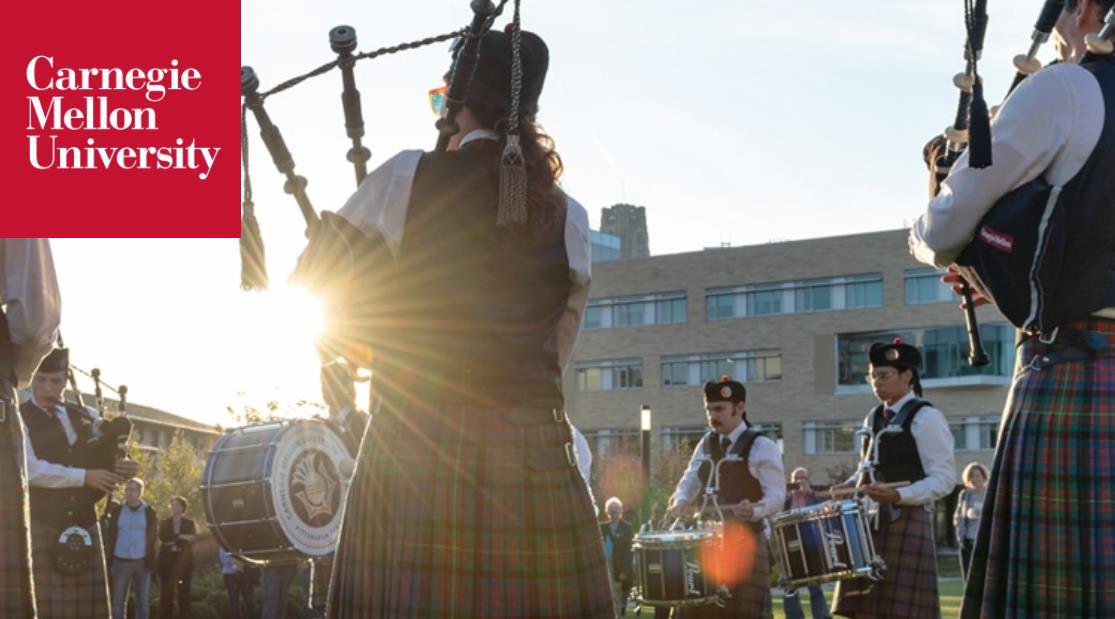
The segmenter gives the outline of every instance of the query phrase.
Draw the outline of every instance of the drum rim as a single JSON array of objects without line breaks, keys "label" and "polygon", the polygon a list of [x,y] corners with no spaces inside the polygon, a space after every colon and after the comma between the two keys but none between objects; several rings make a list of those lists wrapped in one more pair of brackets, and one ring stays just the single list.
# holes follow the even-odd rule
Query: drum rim
[{"label": "drum rim", "polygon": [[770,524],[772,528],[785,524],[793,524],[817,520],[821,520],[840,515],[852,513],[862,513],[862,508],[859,501],[854,499],[843,499],[841,500],[830,500],[819,503],[780,513],[770,517]]}]

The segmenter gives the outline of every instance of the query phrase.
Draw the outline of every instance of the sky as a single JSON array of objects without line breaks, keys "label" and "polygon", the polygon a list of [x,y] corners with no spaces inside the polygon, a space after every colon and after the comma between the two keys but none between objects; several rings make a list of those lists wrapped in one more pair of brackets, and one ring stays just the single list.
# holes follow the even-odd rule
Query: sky
[{"label": "sky", "polygon": [[[732,0],[680,3],[661,0],[524,0],[523,27],[541,33],[550,47],[551,61],[539,117],[564,160],[563,188],[586,207],[595,228],[602,208],[622,201],[646,207],[652,255],[690,251],[723,244],[748,245],[906,227],[924,210],[927,179],[920,152],[925,142],[952,122],[957,96],[951,77],[963,68],[963,1],[868,0],[864,2]],[[305,241],[302,220],[249,120],[252,183],[273,286],[268,294],[240,292],[238,247],[236,239],[55,239],[53,246],[63,297],[63,334],[79,368],[99,367],[108,383],[129,385],[129,400],[227,426],[226,408],[319,398],[311,328],[312,304],[283,285]],[[255,67],[264,90],[332,60],[327,31],[342,23],[356,28],[360,52],[449,32],[470,21],[469,0],[357,1],[241,0],[241,63]],[[448,67],[448,44],[358,62],[355,69],[373,167],[405,148],[432,148],[437,139],[426,97]],[[286,139],[316,210],[337,210],[356,187],[340,101],[341,77],[336,70],[267,99],[267,109]],[[993,0],[981,71],[992,104],[1004,95],[1014,72],[1010,58],[1026,49],[1040,0]],[[1039,56],[1052,59],[1052,43]]]}]

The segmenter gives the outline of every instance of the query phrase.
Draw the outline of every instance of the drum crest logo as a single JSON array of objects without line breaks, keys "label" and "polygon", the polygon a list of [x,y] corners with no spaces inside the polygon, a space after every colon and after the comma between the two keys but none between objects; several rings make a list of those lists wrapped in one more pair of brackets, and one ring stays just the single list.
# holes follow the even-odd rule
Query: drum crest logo
[{"label": "drum crest logo", "polygon": [[339,506],[339,501],[335,497],[340,477],[332,461],[321,452],[315,449],[308,449],[299,456],[292,466],[292,473],[290,479],[290,495],[297,499],[294,505],[299,517],[308,524],[314,525],[316,521],[329,521]]}]

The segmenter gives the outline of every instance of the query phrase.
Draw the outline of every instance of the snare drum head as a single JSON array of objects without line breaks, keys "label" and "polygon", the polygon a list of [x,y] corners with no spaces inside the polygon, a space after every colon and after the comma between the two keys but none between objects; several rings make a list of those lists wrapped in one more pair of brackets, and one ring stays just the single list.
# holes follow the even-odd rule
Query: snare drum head
[{"label": "snare drum head", "polygon": [[270,488],[277,519],[292,546],[306,555],[321,556],[332,552],[338,540],[346,488],[341,475],[342,462],[351,459],[348,449],[340,437],[321,420],[303,420],[291,426],[278,441],[274,455]]}]

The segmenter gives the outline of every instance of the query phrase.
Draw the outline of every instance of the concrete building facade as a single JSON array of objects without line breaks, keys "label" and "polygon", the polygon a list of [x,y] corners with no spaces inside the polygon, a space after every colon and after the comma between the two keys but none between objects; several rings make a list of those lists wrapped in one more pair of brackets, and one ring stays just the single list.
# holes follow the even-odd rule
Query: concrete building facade
[{"label": "concrete building facade", "polygon": [[939,274],[908,257],[904,230],[703,251],[594,264],[590,304],[565,383],[566,405],[571,418],[589,437],[597,459],[615,451],[637,452],[641,404],[652,408],[654,453],[687,449],[705,430],[701,384],[726,373],[746,383],[748,417],[782,446],[787,474],[796,466],[809,466],[815,483],[826,484],[856,465],[859,441],[854,433],[876,401],[864,379],[869,343],[899,337],[921,348],[927,366],[922,378],[927,398],[947,415],[956,441],[958,473],[971,460],[990,465],[1000,415],[1013,369],[1013,329],[993,306],[977,311],[992,364],[976,371],[963,360],[968,348],[962,313],[952,292],[938,282]]}]

